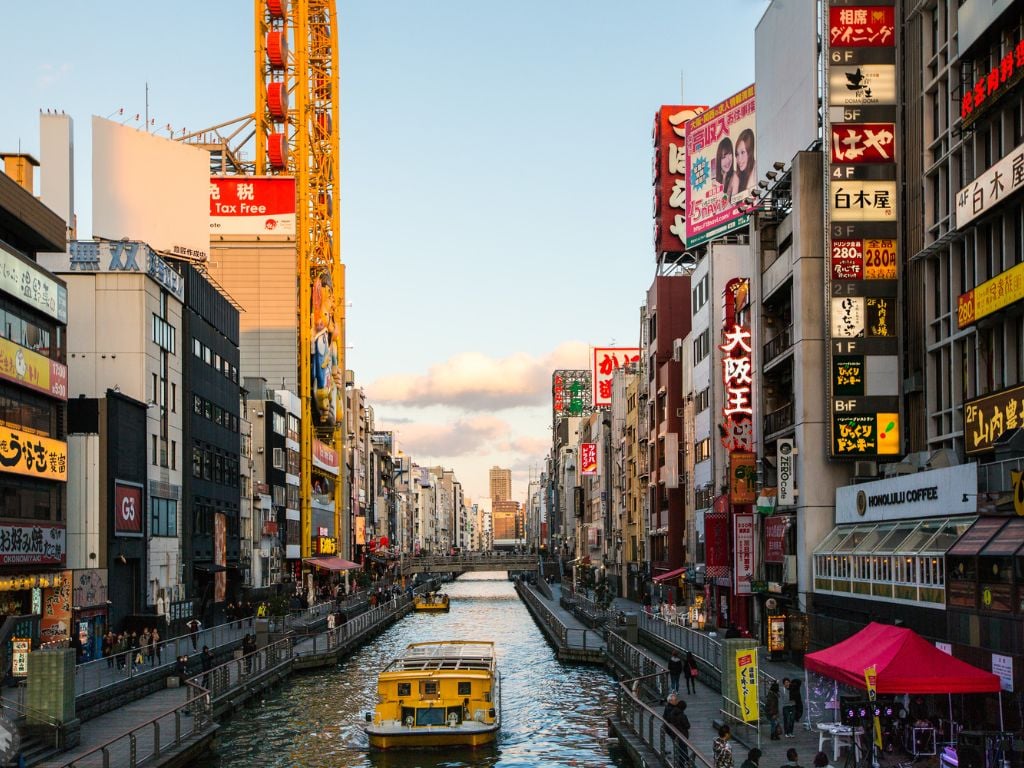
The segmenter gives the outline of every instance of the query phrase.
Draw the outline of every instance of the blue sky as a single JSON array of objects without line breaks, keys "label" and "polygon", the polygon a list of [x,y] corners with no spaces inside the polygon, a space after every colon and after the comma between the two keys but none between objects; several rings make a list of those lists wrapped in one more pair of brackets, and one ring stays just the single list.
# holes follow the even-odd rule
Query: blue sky
[{"label": "blue sky", "polygon": [[[753,34],[768,0],[671,1],[584,0],[338,0],[341,23],[342,256],[347,268],[349,366],[366,389],[381,428],[397,429],[399,446],[421,463],[451,466],[470,495],[486,495],[488,466],[512,467],[514,495],[524,497],[527,477],[539,471],[550,437],[550,372],[555,367],[588,367],[588,346],[637,344],[639,309],[654,273],[651,212],[651,126],[659,104],[694,103],[714,104],[754,81]],[[141,127],[147,81],[155,129],[195,130],[249,113],[253,103],[251,0],[180,3],[104,0],[99,6],[74,0],[39,0],[5,7],[8,96],[0,127],[0,150],[38,153],[38,110],[69,112],[76,122],[78,233],[90,234],[89,117],[94,114]]]}]

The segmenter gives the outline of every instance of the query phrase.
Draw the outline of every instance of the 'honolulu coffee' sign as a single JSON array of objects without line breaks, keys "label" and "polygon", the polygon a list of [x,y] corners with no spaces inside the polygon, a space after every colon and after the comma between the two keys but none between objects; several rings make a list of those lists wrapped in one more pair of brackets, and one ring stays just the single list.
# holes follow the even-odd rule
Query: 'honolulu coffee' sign
[{"label": "'honolulu coffee' sign", "polygon": [[836,488],[836,524],[854,523],[869,520],[874,521],[952,516],[976,514],[976,500],[974,495],[977,489],[977,465],[972,463],[904,475]]}]

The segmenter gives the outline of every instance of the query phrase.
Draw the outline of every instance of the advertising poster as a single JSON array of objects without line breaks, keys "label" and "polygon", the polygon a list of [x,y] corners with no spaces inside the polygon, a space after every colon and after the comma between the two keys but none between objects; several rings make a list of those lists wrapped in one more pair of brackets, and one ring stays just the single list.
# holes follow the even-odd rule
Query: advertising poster
[{"label": "advertising poster", "polygon": [[783,615],[773,615],[768,617],[768,650],[771,652],[780,652],[786,650],[786,617]]},{"label": "advertising poster", "polygon": [[40,622],[40,642],[44,644],[68,640],[71,623],[71,601],[73,589],[73,577],[71,571],[64,571],[59,586],[43,589],[43,613]]},{"label": "advertising poster", "polygon": [[719,512],[716,504],[716,512],[705,512],[705,542],[706,578],[710,579],[723,578],[730,576],[730,566],[728,541],[729,537],[728,516],[727,512],[728,507],[726,502],[725,511]]},{"label": "advertising poster", "polygon": [[[214,565],[226,567],[226,550],[227,526],[226,515],[222,513],[214,513]],[[214,602],[226,602],[226,574],[224,570],[218,569],[214,576]]]},{"label": "advertising poster", "polygon": [[655,249],[657,255],[668,253],[683,253],[686,249],[686,181],[687,177],[686,158],[686,122],[695,117],[705,110],[706,106],[661,106],[655,118],[655,169],[654,183],[655,221]]},{"label": "advertising poster", "polygon": [[596,443],[580,443],[580,475],[596,475],[598,472],[598,455]]},{"label": "advertising poster", "polygon": [[747,595],[752,594],[752,579],[756,568],[755,555],[754,515],[750,513],[742,513],[733,515],[734,535],[734,572],[733,587],[735,595]]},{"label": "advertising poster", "polygon": [[210,235],[294,235],[296,223],[296,190],[294,178],[282,176],[267,177],[239,176],[211,177],[210,184]]},{"label": "advertising poster", "polygon": [[311,337],[311,366],[314,428],[333,427],[337,421],[340,395],[344,386],[344,372],[341,367],[339,350],[340,328],[338,323],[335,290],[331,273],[327,268],[319,271],[313,282],[311,293],[312,308],[311,317],[313,325]]},{"label": "advertising poster", "polygon": [[755,140],[755,107],[754,86],[751,85],[723,102],[708,109],[686,124],[687,196],[686,241],[689,247],[708,241],[747,224],[750,217],[740,213],[736,205],[751,193],[758,183]]},{"label": "advertising poster", "polygon": [[640,348],[594,348],[593,355],[593,404],[594,408],[603,407],[610,407],[612,398],[612,375],[615,369],[639,361]]},{"label": "advertising poster", "polygon": [[757,675],[758,666],[756,649],[744,649],[735,651],[736,674],[738,701],[741,712],[740,714],[744,722],[756,722],[759,718],[758,684]]},{"label": "advertising poster", "polygon": [[115,480],[114,487],[114,530],[116,536],[142,536],[144,532],[143,523],[143,490],[141,485],[123,481]]}]

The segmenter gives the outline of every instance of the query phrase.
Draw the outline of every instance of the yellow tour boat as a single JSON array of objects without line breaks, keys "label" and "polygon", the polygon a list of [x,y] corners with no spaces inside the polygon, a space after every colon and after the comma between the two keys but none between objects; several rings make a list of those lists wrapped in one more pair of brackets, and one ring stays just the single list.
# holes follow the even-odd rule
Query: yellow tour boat
[{"label": "yellow tour boat", "polygon": [[449,596],[444,593],[437,592],[415,595],[413,604],[414,610],[419,611],[448,612],[450,608]]},{"label": "yellow tour boat", "polygon": [[452,640],[410,644],[402,655],[391,662],[381,673],[378,680],[378,702],[375,713],[366,713],[366,729],[371,749],[381,749],[463,746],[481,746],[494,741],[500,728],[500,674],[497,669],[493,642]]}]

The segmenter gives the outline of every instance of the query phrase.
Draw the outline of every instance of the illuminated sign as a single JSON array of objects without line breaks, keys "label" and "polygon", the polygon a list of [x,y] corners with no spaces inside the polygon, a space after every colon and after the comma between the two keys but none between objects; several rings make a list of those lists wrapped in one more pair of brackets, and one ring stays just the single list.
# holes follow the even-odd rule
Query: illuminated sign
[{"label": "illuminated sign", "polygon": [[598,472],[598,455],[596,443],[580,443],[580,475],[596,475]]},{"label": "illuminated sign", "polygon": [[768,617],[768,648],[769,652],[781,652],[786,650],[786,619],[785,615],[772,615]]},{"label": "illuminated sign", "polygon": [[785,541],[785,536],[788,526],[789,517],[784,515],[775,515],[764,518],[765,538],[765,562],[779,564],[784,562],[785,551],[784,547]]},{"label": "illuminated sign", "polygon": [[32,642],[31,638],[11,637],[13,658],[12,661],[12,676],[17,677],[26,677],[28,673],[28,656],[31,651]]},{"label": "illuminated sign", "polygon": [[1024,76],[1024,40],[1016,43],[1012,51],[1005,54],[996,65],[985,71],[982,67],[980,77],[972,83],[968,81],[963,84],[964,89],[961,100],[961,116],[964,127],[970,125],[982,114],[987,111],[986,107],[993,103]]},{"label": "illuminated sign", "polygon": [[744,199],[757,185],[755,134],[755,93],[752,85],[707,110],[686,123],[687,198],[686,241],[688,246],[693,246],[726,234],[749,223],[749,216],[740,213],[736,204]]},{"label": "illuminated sign", "polygon": [[1024,427],[1024,386],[1017,386],[968,401],[963,405],[965,450],[967,454],[981,453],[992,449],[994,443],[1004,431]]},{"label": "illuminated sign", "polygon": [[973,181],[958,192],[956,199],[956,224],[959,229],[996,206],[1024,186],[1024,144],[1020,145]]},{"label": "illuminated sign", "polygon": [[66,366],[5,339],[0,337],[0,379],[8,380],[62,400],[67,400],[67,370]]},{"label": "illuminated sign", "polygon": [[829,103],[834,106],[896,105],[896,89],[895,64],[874,65],[870,64],[829,66]]},{"label": "illuminated sign", "polygon": [[114,487],[114,503],[113,507],[115,536],[134,536],[138,537],[144,535],[143,514],[143,487],[139,484],[115,480]]},{"label": "illuminated sign", "polygon": [[896,181],[873,181],[837,180],[833,179],[831,184],[830,211],[831,218],[835,221],[894,221],[896,214]]},{"label": "illuminated sign", "polygon": [[612,395],[612,376],[615,369],[639,361],[640,353],[640,348],[595,348],[593,352],[593,408],[610,407]]},{"label": "illuminated sign", "polygon": [[61,441],[24,432],[11,428],[1,428],[0,433],[0,472],[9,472],[32,477],[66,481],[67,477],[67,444]]},{"label": "illuminated sign", "polygon": [[722,442],[728,451],[750,451],[753,447],[753,435],[752,422],[753,410],[751,392],[752,381],[751,354],[751,334],[749,328],[735,323],[732,327],[723,329],[723,343],[718,346],[723,353],[722,360],[723,382],[725,386],[725,401],[722,408],[723,424]]},{"label": "illuminated sign", "polygon": [[341,342],[340,310],[337,304],[333,277],[329,267],[317,268],[311,286],[311,362],[310,371],[314,426],[318,428],[334,427],[340,414],[340,401],[343,396],[339,393],[344,378],[341,363],[342,356],[339,347]]},{"label": "illuminated sign", "polygon": [[748,595],[752,593],[751,582],[756,569],[756,558],[754,528],[754,513],[735,513],[733,517],[734,574],[733,587],[735,594]]},{"label": "illuminated sign", "polygon": [[890,6],[834,6],[829,9],[829,41],[832,48],[855,47],[885,47],[894,45],[894,8]]},{"label": "illuminated sign", "polygon": [[777,497],[779,505],[791,505],[796,503],[795,472],[795,452],[793,439],[779,439],[776,447],[777,487]]},{"label": "illuminated sign", "polygon": [[210,181],[210,235],[295,235],[295,222],[296,195],[294,178],[282,176],[278,177],[228,176],[224,177],[212,177]]},{"label": "illuminated sign", "polygon": [[1024,263],[1021,263],[985,282],[958,297],[957,313],[958,317],[958,327],[963,328],[1024,298]]},{"label": "illuminated sign", "polygon": [[64,563],[66,555],[66,535],[65,526],[41,523],[33,525],[0,525],[0,565],[59,565]]},{"label": "illuminated sign", "polygon": [[836,280],[892,280],[897,278],[897,261],[898,253],[895,239],[871,239],[859,240],[835,239],[831,242],[831,279]]},{"label": "illuminated sign", "polygon": [[337,541],[334,537],[326,536],[320,536],[315,539],[315,553],[319,555],[332,555],[337,553]]},{"label": "illuminated sign", "polygon": [[831,152],[832,162],[838,164],[861,163],[892,162],[895,154],[895,125],[891,123],[856,124],[851,122],[841,124],[833,124],[831,131]]},{"label": "illuminated sign", "polygon": [[582,369],[572,370],[560,369],[554,371],[552,377],[552,406],[553,426],[557,427],[563,418],[570,416],[582,416],[588,414],[591,410],[591,371]]},{"label": "illuminated sign", "polygon": [[656,254],[669,253],[683,253],[686,249],[686,185],[687,175],[686,164],[685,123],[705,110],[705,106],[662,106],[655,117],[654,136],[655,145],[654,184],[655,248]]},{"label": "illuminated sign", "polygon": [[67,323],[67,288],[59,283],[35,264],[22,259],[0,244],[0,291],[15,297],[32,307],[63,323]]},{"label": "illuminated sign", "polygon": [[852,413],[848,415],[833,415],[833,454],[838,457],[858,457],[874,455],[897,455],[899,451],[899,413]]},{"label": "illuminated sign", "polygon": [[833,355],[832,360],[832,392],[838,396],[864,396],[865,368],[865,356],[849,356]]}]

